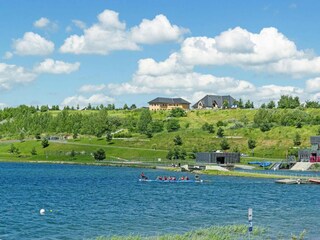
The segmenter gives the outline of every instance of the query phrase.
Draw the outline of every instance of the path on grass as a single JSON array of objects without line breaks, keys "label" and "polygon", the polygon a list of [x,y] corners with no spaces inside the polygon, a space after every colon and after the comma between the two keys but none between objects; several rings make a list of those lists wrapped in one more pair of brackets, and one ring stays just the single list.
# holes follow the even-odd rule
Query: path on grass
[{"label": "path on grass", "polygon": [[99,144],[81,143],[74,142],[70,142],[58,140],[55,140],[50,142],[55,142],[57,143],[73,145],[88,146],[104,147],[109,148],[127,149],[143,150],[159,152],[167,152],[168,150],[155,149],[145,148],[130,147],[120,146],[114,146]]}]

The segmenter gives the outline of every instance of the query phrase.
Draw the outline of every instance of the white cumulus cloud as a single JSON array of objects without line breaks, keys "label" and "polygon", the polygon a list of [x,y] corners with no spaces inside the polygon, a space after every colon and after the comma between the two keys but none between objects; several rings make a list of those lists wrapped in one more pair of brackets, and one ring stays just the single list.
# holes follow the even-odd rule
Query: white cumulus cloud
[{"label": "white cumulus cloud", "polygon": [[92,85],[88,84],[90,85],[83,85],[79,90],[79,92],[85,92],[83,93],[92,92],[97,92],[102,91],[106,89],[106,85],[104,84],[96,85]]},{"label": "white cumulus cloud", "polygon": [[44,28],[48,26],[50,24],[50,20],[48,18],[42,17],[41,18],[37,20],[33,23],[34,27],[40,28]]},{"label": "white cumulus cloud", "polygon": [[85,29],[86,27],[86,25],[83,21],[79,20],[72,20],[73,24],[79,28],[81,29]]},{"label": "white cumulus cloud", "polygon": [[316,78],[307,80],[306,83],[306,92],[311,93],[313,93],[320,92],[320,77],[318,77]]},{"label": "white cumulus cloud", "polygon": [[79,106],[87,106],[90,102],[90,104],[95,105],[103,104],[105,105],[109,103],[114,103],[115,101],[116,100],[108,96],[101,94],[96,94],[89,97],[86,97],[81,95],[77,95],[65,98],[61,104],[63,106],[75,106],[79,104]]},{"label": "white cumulus cloud", "polygon": [[80,66],[80,64],[79,62],[73,63],[68,63],[51,59],[45,59],[45,60],[34,67],[34,71],[38,73],[42,73],[61,74],[68,74],[70,73],[78,70]]},{"label": "white cumulus cloud", "polygon": [[15,40],[13,44],[13,48],[14,48],[16,54],[21,55],[46,55],[51,54],[54,50],[54,43],[46,39],[35,33],[31,32],[26,32],[23,37],[23,38]]},{"label": "white cumulus cloud", "polygon": [[99,54],[104,55],[109,54],[110,51],[121,50],[138,50],[139,48],[128,36],[128,34],[125,30],[125,23],[121,22],[118,17],[118,13],[110,10],[104,10],[98,17],[99,22],[93,25],[89,28],[84,30],[84,34],[79,36],[80,35],[73,35],[66,39],[60,49],[60,51],[64,53],[85,54]]},{"label": "white cumulus cloud", "polygon": [[161,14],[156,16],[153,20],[143,19],[139,26],[134,26],[131,30],[132,37],[135,42],[140,43],[149,44],[153,44],[170,41],[176,41],[180,40],[185,33],[189,32],[189,30],[184,28],[179,27],[170,23],[166,16]]},{"label": "white cumulus cloud", "polygon": [[14,65],[9,65],[4,63],[0,63],[0,90],[3,89],[8,89],[12,88],[13,85],[30,82],[36,79],[37,75],[25,69],[25,68]]},{"label": "white cumulus cloud", "polygon": [[[185,33],[189,32],[189,30],[177,26],[170,23],[166,16],[162,15],[157,15],[153,20],[143,19],[139,26],[134,26],[130,29],[127,29],[125,22],[119,20],[119,13],[107,9],[98,15],[98,22],[86,29],[82,21],[76,20],[72,22],[84,30],[83,35],[72,35],[65,39],[64,43],[60,48],[61,53],[88,54],[93,54],[108,55],[111,51],[128,50],[133,51],[140,50],[140,46],[137,44],[153,44],[171,41],[179,41]],[[67,30],[70,31],[71,27],[69,26]]]},{"label": "white cumulus cloud", "polygon": [[10,59],[13,57],[13,53],[12,53],[8,51],[4,54],[3,59],[7,59],[5,60]]}]

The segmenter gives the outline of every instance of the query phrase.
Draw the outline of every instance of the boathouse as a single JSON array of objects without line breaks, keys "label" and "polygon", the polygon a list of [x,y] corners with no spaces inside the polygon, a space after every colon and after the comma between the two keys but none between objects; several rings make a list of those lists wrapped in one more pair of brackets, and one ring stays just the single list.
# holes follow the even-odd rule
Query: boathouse
[{"label": "boathouse", "polygon": [[236,153],[218,152],[199,152],[197,153],[196,154],[196,162],[199,163],[203,163],[222,164],[235,164],[240,162],[240,153]]},{"label": "boathouse", "polygon": [[309,149],[305,149],[299,150],[298,154],[298,158],[300,162],[320,162],[320,136],[311,136],[310,139],[311,144],[311,148]]}]

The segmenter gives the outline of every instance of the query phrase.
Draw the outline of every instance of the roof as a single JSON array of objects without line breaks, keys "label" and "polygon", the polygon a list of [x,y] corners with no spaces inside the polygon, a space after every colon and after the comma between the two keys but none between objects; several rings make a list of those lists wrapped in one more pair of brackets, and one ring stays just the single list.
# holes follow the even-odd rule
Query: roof
[{"label": "roof", "polygon": [[235,104],[234,103],[236,100],[232,97],[229,95],[225,96],[213,95],[207,95],[192,106],[194,107],[192,108],[196,108],[198,107],[198,103],[201,101],[203,105],[204,108],[208,107],[208,108],[212,107],[214,102],[220,107],[222,107],[224,101],[226,101],[229,103],[229,107],[230,107]]},{"label": "roof", "polygon": [[160,103],[171,104],[190,104],[189,102],[181,98],[171,98],[157,97],[156,99],[152,99],[154,100],[147,102],[150,104]]}]

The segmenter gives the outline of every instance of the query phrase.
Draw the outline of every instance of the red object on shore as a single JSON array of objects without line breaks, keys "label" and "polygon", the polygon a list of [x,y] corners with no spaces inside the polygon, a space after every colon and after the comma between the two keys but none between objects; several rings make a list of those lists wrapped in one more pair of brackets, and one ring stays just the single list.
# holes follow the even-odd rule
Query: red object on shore
[{"label": "red object on shore", "polygon": [[316,183],[316,184],[320,184],[320,179],[309,179],[309,182]]}]

